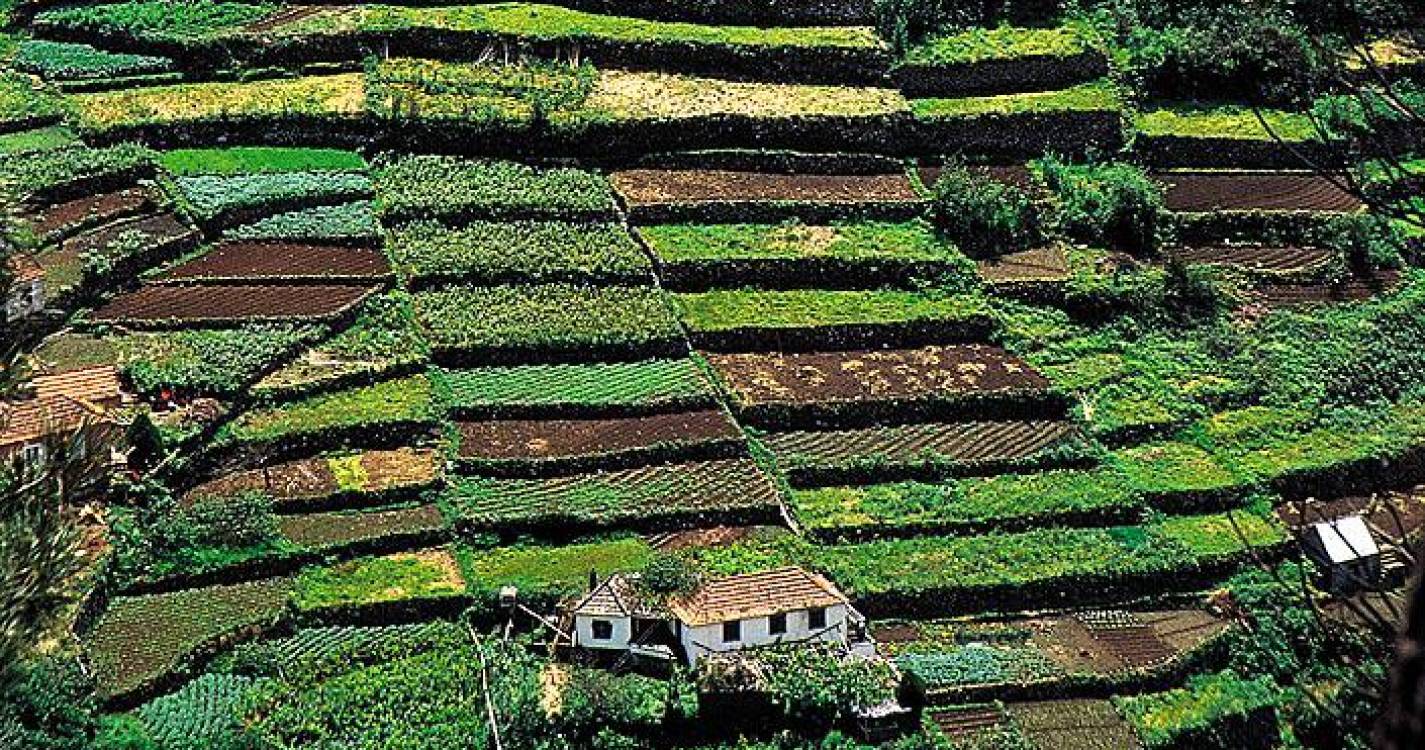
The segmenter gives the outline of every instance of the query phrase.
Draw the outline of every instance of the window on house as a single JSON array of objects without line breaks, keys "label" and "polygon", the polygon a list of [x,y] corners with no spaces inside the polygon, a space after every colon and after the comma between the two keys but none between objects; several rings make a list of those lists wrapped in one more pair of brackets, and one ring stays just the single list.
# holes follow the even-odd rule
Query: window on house
[{"label": "window on house", "polygon": [[606,620],[592,620],[592,635],[595,640],[610,640],[613,636],[613,622]]},{"label": "window on house", "polygon": [[45,446],[41,443],[34,443],[23,447],[21,455],[22,461],[32,466],[37,465],[43,462],[45,457]]},{"label": "window on house", "polygon": [[769,633],[773,635],[785,634],[787,631],[787,615],[784,613],[770,615],[768,622]]},{"label": "window on house", "polygon": [[824,629],[827,624],[827,613],[825,608],[816,608],[808,610],[809,629],[816,630]]},{"label": "window on house", "polygon": [[37,312],[43,310],[44,306],[44,291],[41,283],[37,281],[31,284],[30,291],[30,310]]},{"label": "window on house", "polygon": [[741,640],[741,621],[731,621],[723,623],[723,642],[737,642]]}]

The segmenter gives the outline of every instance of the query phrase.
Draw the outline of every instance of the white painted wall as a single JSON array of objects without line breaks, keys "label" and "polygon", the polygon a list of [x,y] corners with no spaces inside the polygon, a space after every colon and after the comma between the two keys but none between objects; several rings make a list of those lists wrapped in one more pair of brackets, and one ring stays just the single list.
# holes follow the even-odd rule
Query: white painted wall
[{"label": "white painted wall", "polygon": [[[720,653],[781,643],[807,641],[813,638],[813,632],[809,624],[809,613],[806,609],[787,613],[787,629],[784,634],[774,635],[769,632],[769,618],[763,617],[742,620],[741,639],[735,642],[723,642],[723,623],[694,627],[682,627],[680,639],[686,653],[690,666],[696,666],[698,659],[709,653]],[[846,643],[847,637],[847,606],[838,604],[826,608],[826,628],[815,635],[815,640]]]},{"label": "white painted wall", "polygon": [[[594,617],[582,615],[575,615],[575,637],[576,645],[586,648],[597,649],[628,650],[632,635],[632,623],[630,618],[624,617]],[[612,623],[613,627],[611,638],[604,640],[593,638],[593,620],[606,620]]]},{"label": "white painted wall", "polygon": [[15,284],[10,290],[6,302],[6,314],[7,320],[14,321],[44,309],[44,293],[42,280],[37,279],[26,283]]}]

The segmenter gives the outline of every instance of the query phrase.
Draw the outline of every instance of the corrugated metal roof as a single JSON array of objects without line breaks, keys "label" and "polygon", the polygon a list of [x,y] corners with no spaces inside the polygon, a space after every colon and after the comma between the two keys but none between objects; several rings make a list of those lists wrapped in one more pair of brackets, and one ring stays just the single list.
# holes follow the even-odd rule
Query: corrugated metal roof
[{"label": "corrugated metal roof", "polygon": [[1346,562],[1379,555],[1380,549],[1361,515],[1350,515],[1330,521],[1315,523],[1310,528],[1310,532],[1318,538],[1329,560],[1333,562]]}]

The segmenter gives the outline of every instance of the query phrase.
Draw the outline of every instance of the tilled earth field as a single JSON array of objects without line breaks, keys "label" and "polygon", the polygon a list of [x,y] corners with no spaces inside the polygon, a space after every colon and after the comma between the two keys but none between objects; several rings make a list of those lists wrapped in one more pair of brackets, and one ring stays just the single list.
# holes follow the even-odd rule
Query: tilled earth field
[{"label": "tilled earth field", "polygon": [[742,404],[805,403],[934,397],[945,394],[1045,389],[1050,383],[1024,361],[998,347],[976,344],[956,346],[932,346],[915,349],[798,353],[711,354],[706,358],[733,390]]},{"label": "tilled earth field", "polygon": [[1319,248],[1286,246],[1200,246],[1173,250],[1172,256],[1185,263],[1228,265],[1263,272],[1287,272],[1311,269],[1326,263],[1332,256],[1330,252]]},{"label": "tilled earth field", "polygon": [[613,187],[632,205],[734,201],[804,201],[858,203],[915,201],[920,199],[905,174],[861,175],[784,174],[710,170],[630,170],[613,175]]},{"label": "tilled earth field", "polygon": [[286,286],[233,285],[215,286],[189,286],[155,285],[118,298],[96,311],[93,320],[141,324],[171,321],[190,323],[220,323],[251,320],[320,319],[338,316],[366,298],[376,287],[337,285],[314,285],[296,289]]},{"label": "tilled earth field", "polygon": [[1369,278],[1354,278],[1331,284],[1302,284],[1274,283],[1258,287],[1257,296],[1260,302],[1271,307],[1291,307],[1325,303],[1365,301],[1396,288],[1402,280],[1398,271],[1382,271]]},{"label": "tilled earth field", "polygon": [[[196,486],[184,494],[184,502],[191,502],[203,496],[223,496],[249,491],[261,491],[271,496],[280,504],[326,497],[341,490],[330,458],[315,457],[231,473]],[[376,492],[401,487],[426,485],[434,481],[437,475],[439,458],[435,450],[402,448],[394,450],[375,450],[336,459],[350,465],[362,478],[361,491]]]},{"label": "tilled earth field", "polygon": [[1169,172],[1154,175],[1166,187],[1165,202],[1168,209],[1176,212],[1193,213],[1219,211],[1291,211],[1344,213],[1357,211],[1363,207],[1360,201],[1325,177],[1303,173],[1217,172]]},{"label": "tilled earth field", "polygon": [[460,457],[492,460],[556,458],[616,452],[667,444],[691,444],[710,441],[742,439],[741,432],[726,413],[718,410],[609,419],[557,420],[500,420],[460,423]]},{"label": "tilled earth field", "polygon": [[387,275],[391,268],[383,253],[373,248],[274,242],[257,242],[239,241],[220,244],[207,254],[177,266],[160,277],[164,281],[265,280],[285,279],[322,280],[374,279]]},{"label": "tilled earth field", "polygon": [[67,232],[76,228],[110,219],[140,212],[152,206],[152,196],[147,188],[136,186],[114,192],[88,196],[51,206],[35,214],[30,223],[31,229],[41,236]]}]

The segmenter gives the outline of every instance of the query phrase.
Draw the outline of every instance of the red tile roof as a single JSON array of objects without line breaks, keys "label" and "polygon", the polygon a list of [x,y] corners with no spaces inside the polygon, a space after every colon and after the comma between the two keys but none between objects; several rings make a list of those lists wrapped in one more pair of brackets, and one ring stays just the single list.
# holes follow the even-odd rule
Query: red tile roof
[{"label": "red tile roof", "polygon": [[692,593],[668,600],[668,609],[683,623],[691,627],[848,603],[845,596],[823,577],[795,566],[711,580],[705,583]]}]

